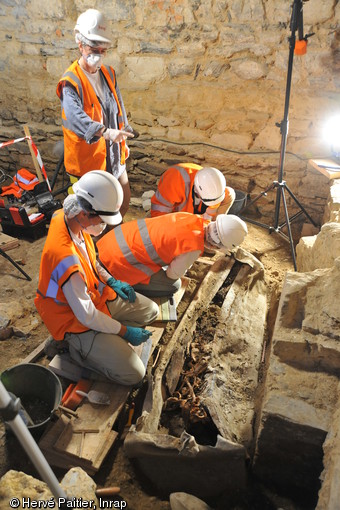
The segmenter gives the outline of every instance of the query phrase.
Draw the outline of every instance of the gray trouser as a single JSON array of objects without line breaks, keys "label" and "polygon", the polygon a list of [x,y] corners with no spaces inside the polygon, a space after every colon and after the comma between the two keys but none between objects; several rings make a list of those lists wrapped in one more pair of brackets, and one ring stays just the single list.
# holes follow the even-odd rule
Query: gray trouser
[{"label": "gray trouser", "polygon": [[148,284],[137,284],[133,286],[136,291],[146,296],[151,297],[168,297],[172,296],[175,292],[179,290],[181,286],[181,279],[174,280],[167,277],[166,273],[162,268],[158,272],[152,275]]},{"label": "gray trouser", "polygon": [[[69,344],[70,357],[78,364],[101,374],[113,381],[125,385],[134,385],[140,382],[143,378],[145,374],[145,368],[140,358],[130,346],[127,341],[118,335],[106,333],[102,333],[92,330],[78,334],[67,334],[65,337]],[[107,303],[111,316],[123,324],[131,326],[140,327],[149,324],[155,320],[158,314],[158,306],[155,302],[140,294],[136,293],[136,301],[132,303],[117,296],[115,300]]]}]

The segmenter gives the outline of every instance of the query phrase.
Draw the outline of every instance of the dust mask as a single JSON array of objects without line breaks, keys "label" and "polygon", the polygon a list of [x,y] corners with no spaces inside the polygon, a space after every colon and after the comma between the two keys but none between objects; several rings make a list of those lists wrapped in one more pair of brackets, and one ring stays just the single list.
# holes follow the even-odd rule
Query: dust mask
[{"label": "dust mask", "polygon": [[84,231],[89,234],[96,237],[97,236],[99,236],[104,230],[106,226],[106,223],[103,222],[96,225],[91,225],[85,228]]},{"label": "dust mask", "polygon": [[93,53],[91,54],[90,54],[85,57],[88,65],[93,68],[100,69],[103,59],[102,60],[102,55]]}]

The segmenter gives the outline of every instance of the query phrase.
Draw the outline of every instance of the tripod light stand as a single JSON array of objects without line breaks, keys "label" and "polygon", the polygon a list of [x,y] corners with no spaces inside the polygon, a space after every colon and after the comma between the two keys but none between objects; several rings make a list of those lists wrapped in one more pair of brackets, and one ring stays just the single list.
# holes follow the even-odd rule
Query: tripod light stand
[{"label": "tripod light stand", "polygon": [[[276,197],[274,223],[272,226],[244,217],[246,221],[268,229],[270,233],[274,232],[279,234],[290,242],[292,256],[295,272],[297,269],[295,252],[290,223],[303,213],[313,225],[317,226],[313,220],[290,189],[287,184],[283,179],[283,171],[284,165],[288,131],[288,116],[291,86],[294,50],[297,53],[302,55],[306,52],[307,38],[314,34],[303,35],[303,1],[309,0],[294,0],[292,8],[292,13],[290,23],[291,35],[289,38],[289,53],[284,112],[284,117],[280,124],[275,124],[280,127],[281,139],[280,160],[277,180],[272,182],[267,188],[252,200],[241,210],[241,214],[251,205],[270,191],[276,188]],[[285,191],[290,195],[300,210],[289,218],[286,200]],[[284,209],[285,221],[281,224],[279,218],[280,213],[281,201]],[[282,232],[282,228],[287,226],[288,236]],[[297,42],[295,33],[297,29],[299,39]]]}]

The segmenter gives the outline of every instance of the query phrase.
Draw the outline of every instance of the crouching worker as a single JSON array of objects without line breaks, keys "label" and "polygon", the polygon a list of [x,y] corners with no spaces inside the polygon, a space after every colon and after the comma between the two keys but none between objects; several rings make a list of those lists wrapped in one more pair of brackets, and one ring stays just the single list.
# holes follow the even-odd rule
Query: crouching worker
[{"label": "crouching worker", "polygon": [[203,251],[205,247],[216,249],[231,250],[241,244],[247,234],[247,226],[241,219],[233,215],[218,215],[216,221],[210,222],[206,221],[200,216],[185,212],[177,212],[153,218],[140,219],[122,224],[104,235],[97,243],[98,254],[101,262],[115,278],[123,278],[139,292],[149,297],[164,296],[170,296],[181,287],[181,278]]},{"label": "crouching worker", "polygon": [[213,167],[201,167],[200,165],[189,163],[180,163],[167,169],[161,177],[155,194],[151,199],[151,217],[161,216],[173,212],[188,212],[201,215],[208,220],[215,220],[218,214],[227,214],[234,202],[236,194],[233,188],[226,186],[226,181],[224,176],[221,171]]},{"label": "crouching worker", "polygon": [[114,225],[122,221],[119,211],[123,198],[123,191],[117,179],[107,172],[101,171],[92,171],[81,177],[73,187],[75,194],[69,196],[65,199],[63,208],[55,213],[52,219],[42,254],[37,294],[35,300],[36,307],[48,330],[56,341],[67,340],[70,354],[75,362],[106,376],[110,380],[126,385],[133,385],[139,383],[145,375],[145,369],[141,360],[129,344],[138,345],[147,340],[151,333],[141,327],[151,322],[158,316],[158,307],[153,301],[135,292],[130,285],[116,280],[104,270],[96,259],[95,248],[90,234],[97,235],[107,224]]}]

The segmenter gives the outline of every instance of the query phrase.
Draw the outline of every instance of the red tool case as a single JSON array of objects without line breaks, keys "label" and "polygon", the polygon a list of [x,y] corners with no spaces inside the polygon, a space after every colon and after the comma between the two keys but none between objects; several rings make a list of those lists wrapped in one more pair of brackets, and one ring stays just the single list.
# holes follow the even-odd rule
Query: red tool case
[{"label": "red tool case", "polygon": [[24,207],[11,205],[10,204],[6,205],[4,199],[0,199],[0,224],[4,233],[11,236],[18,237],[27,237],[31,239],[37,239],[42,236],[46,235],[46,226],[47,222],[44,214],[41,214],[31,221]]}]

